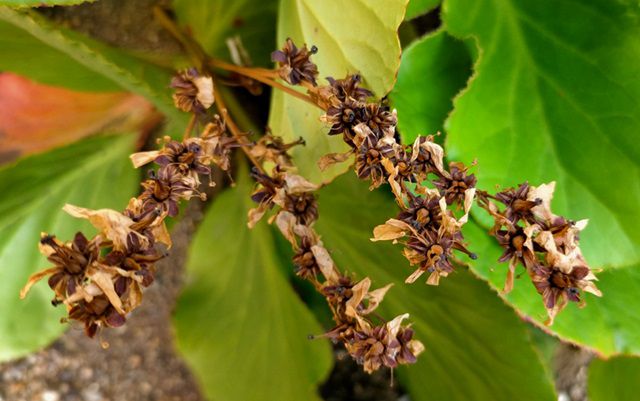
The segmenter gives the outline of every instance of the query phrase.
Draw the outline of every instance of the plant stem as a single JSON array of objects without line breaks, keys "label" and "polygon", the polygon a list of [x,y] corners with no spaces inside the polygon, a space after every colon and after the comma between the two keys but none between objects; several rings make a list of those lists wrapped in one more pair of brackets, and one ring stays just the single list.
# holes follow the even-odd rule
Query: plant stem
[{"label": "plant stem", "polygon": [[240,146],[247,157],[260,172],[265,173],[265,172],[261,164],[250,152],[250,147],[251,143],[238,127],[230,116],[225,103],[220,93],[216,90],[214,85],[214,97],[216,101],[216,106],[218,109],[231,133],[241,146]]},{"label": "plant stem", "polygon": [[157,20],[184,48],[194,64],[200,71],[204,66],[204,60],[206,60],[206,55],[200,46],[190,38],[186,36],[170,17],[162,7],[154,5],[153,10],[154,15]]},{"label": "plant stem", "polygon": [[246,76],[262,83],[278,89],[292,96],[319,107],[309,96],[295,90],[280,83],[274,80],[278,77],[277,71],[269,69],[239,66],[220,60],[210,58],[204,51],[199,44],[182,32],[182,31],[160,6],[154,6],[154,14],[158,21],[184,48],[192,60],[193,64],[201,71],[208,70],[209,66],[237,73]]},{"label": "plant stem", "polygon": [[183,139],[185,139],[189,138],[197,120],[196,114],[192,114],[192,115],[186,128],[183,137]]},{"label": "plant stem", "polygon": [[309,96],[297,91],[274,80],[277,76],[277,71],[260,68],[254,68],[238,66],[219,60],[213,59],[209,59],[208,63],[210,66],[237,73],[248,77],[280,90],[290,95],[316,106],[318,106]]},{"label": "plant stem", "polygon": [[213,67],[219,68],[224,70],[231,71],[244,75],[252,77],[260,76],[268,79],[273,80],[277,78],[278,74],[276,70],[267,69],[263,68],[251,67],[240,66],[226,62],[222,60],[212,58],[208,60],[208,64]]}]

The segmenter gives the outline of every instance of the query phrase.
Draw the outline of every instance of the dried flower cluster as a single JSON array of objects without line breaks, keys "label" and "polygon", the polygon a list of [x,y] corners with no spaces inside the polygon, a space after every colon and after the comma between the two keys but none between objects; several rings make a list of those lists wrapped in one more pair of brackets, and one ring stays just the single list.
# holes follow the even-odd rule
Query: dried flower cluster
[{"label": "dried flower cluster", "polygon": [[[135,153],[130,156],[135,168],[154,162],[157,166],[141,184],[144,191],[136,198],[132,198],[124,212],[106,209],[91,210],[67,204],[64,209],[74,217],[87,219],[99,232],[90,239],[79,231],[71,242],[63,242],[48,234],[41,235],[40,250],[54,266],[31,276],[20,294],[23,298],[36,282],[48,276],[48,284],[54,292],[53,305],[65,304],[69,319],[84,323],[86,334],[92,338],[102,327],[119,327],[142,301],[142,290],[153,282],[156,262],[166,256],[171,243],[164,219],[178,215],[181,201],[206,197],[199,189],[203,177],[210,176],[213,165],[229,173],[231,150],[240,146],[254,164],[251,174],[257,185],[251,197],[258,205],[247,213],[250,228],[267,214],[294,249],[295,275],[310,282],[327,300],[336,325],[323,336],[343,345],[349,353],[368,372],[414,362],[425,346],[413,337],[411,325],[402,325],[408,314],[377,324],[370,318],[392,285],[372,290],[370,277],[357,280],[338,269],[313,226],[320,214],[314,193],[319,187],[297,174],[288,150],[305,141],[285,142],[270,133],[251,143],[228,116],[222,98],[216,98],[212,77],[190,68],[172,79],[174,106],[194,115],[182,142],[166,137],[160,150]],[[403,244],[403,254],[415,269],[405,280],[411,284],[426,273],[426,283],[436,285],[462,263],[456,256],[461,253],[473,259],[477,256],[468,250],[461,230],[466,222],[475,199],[496,221],[490,232],[505,250],[499,262],[509,262],[505,292],[512,290],[516,265],[522,264],[543,298],[551,321],[569,301],[579,302],[581,290],[600,295],[578,245],[579,234],[587,221],[574,222],[553,214],[549,207],[555,184],[532,187],[526,183],[492,195],[476,188],[477,179],[463,163],[452,162],[445,166],[444,151],[431,136],[419,136],[412,145],[401,144],[396,134],[397,116],[384,102],[370,101],[374,94],[361,86],[360,75],[349,75],[343,79],[328,78],[328,85],[317,86],[318,67],[309,59],[318,48],[298,47],[288,38],[283,49],[271,53],[279,68],[274,71],[248,72],[247,68],[228,67],[232,73],[245,76],[252,86],[257,84],[253,77],[268,83],[277,76],[292,85],[300,85],[307,89],[308,99],[326,112],[322,117],[332,135],[340,135],[350,148],[349,152],[325,155],[319,162],[320,169],[354,157],[354,171],[360,179],[371,181],[370,190],[389,183],[401,212],[373,230],[373,241],[388,240]],[[198,137],[189,137],[196,120],[205,124]],[[216,101],[223,118],[207,111]]]},{"label": "dried flower cluster", "polygon": [[[154,279],[155,263],[167,255],[167,249],[171,247],[171,239],[165,225],[165,217],[178,215],[179,201],[194,197],[205,198],[199,190],[201,175],[209,175],[212,162],[224,170],[229,169],[229,153],[236,142],[226,136],[224,125],[219,118],[208,124],[200,137],[177,142],[166,137],[162,150],[132,154],[131,159],[136,167],[153,162],[160,167],[155,171],[151,171],[148,179],[142,182],[143,192],[136,198],[132,198],[124,212],[107,209],[91,210],[67,204],[63,209],[72,216],[87,219],[99,232],[90,240],[81,232],[77,233],[73,241],[65,243],[48,234],[43,234],[40,243],[40,250],[54,266],[31,276],[20,294],[24,298],[32,286],[44,277],[49,276],[48,283],[54,292],[53,305],[65,304],[68,312],[68,319],[83,322],[88,337],[94,337],[101,327],[118,327],[125,323],[127,314],[139,306],[142,299],[142,289],[150,285]],[[185,105],[197,105],[191,108],[192,112],[202,113],[204,105],[198,99],[208,98],[213,99],[213,94],[202,94],[203,90],[212,90],[211,77],[200,77],[198,88],[195,92],[184,92],[180,86],[175,99],[176,107],[181,108]],[[182,79],[186,76],[199,76],[191,70],[180,75],[176,80]]]},{"label": "dried flower cluster", "polygon": [[[259,205],[249,212],[248,224],[251,228],[271,209],[278,208],[271,218],[294,247],[294,262],[297,275],[310,281],[325,296],[334,315],[336,326],[324,336],[344,345],[351,355],[370,373],[383,365],[392,368],[400,364],[413,363],[424,347],[414,338],[411,327],[402,324],[409,314],[402,315],[387,323],[375,325],[367,317],[379,304],[390,286],[370,291],[371,281],[367,278],[355,283],[350,276],[340,273],[312,227],[318,216],[318,206],[313,192],[319,188],[296,174],[287,151],[295,145],[304,144],[302,140],[286,144],[278,137],[267,134],[254,143],[246,142],[246,136],[230,136],[220,115],[206,116],[206,108],[213,104],[213,94],[202,94],[202,90],[214,92],[211,78],[190,69],[174,78],[173,85],[176,89],[174,100],[176,107],[210,121],[198,137],[188,137],[179,142],[166,137],[161,150],[134,153],[130,158],[136,168],[152,162],[159,166],[141,184],[144,190],[137,198],[133,198],[123,213],[106,209],[94,211],[69,205],[64,209],[74,216],[88,219],[100,232],[90,241],[80,232],[72,243],[63,243],[48,235],[43,235],[41,249],[55,266],[31,276],[21,295],[26,295],[30,287],[45,276],[50,276],[49,284],[55,293],[53,304],[66,304],[70,319],[83,322],[88,336],[93,337],[101,327],[117,327],[125,323],[126,315],[141,303],[142,289],[152,283],[155,262],[166,256],[171,241],[164,222],[166,217],[176,217],[180,202],[194,197],[205,198],[199,190],[202,176],[210,176],[212,164],[227,172],[230,168],[230,154],[233,148],[243,146],[256,164],[251,173],[258,186],[251,197]],[[271,174],[264,172],[264,165],[274,165]],[[296,61],[294,46],[291,58]]]},{"label": "dried flower cluster", "polygon": [[[352,149],[344,154],[328,154],[319,161],[320,169],[355,156],[354,168],[358,178],[371,181],[370,190],[388,182],[401,210],[397,216],[374,229],[374,241],[390,240],[404,244],[404,256],[417,268],[405,281],[411,284],[424,273],[428,273],[427,284],[438,285],[440,277],[445,277],[454,270],[457,263],[454,250],[476,258],[466,247],[461,229],[468,219],[470,209],[476,196],[476,178],[463,163],[453,162],[444,168],[444,150],[433,141],[433,136],[419,136],[412,145],[398,144],[396,133],[397,115],[383,102],[369,102],[372,92],[360,87],[360,75],[349,75],[343,79],[328,78],[328,85],[318,86],[315,79],[302,79],[301,83],[317,106],[325,110],[322,120],[330,127],[328,135],[340,135]],[[543,185],[537,188],[523,184],[517,189],[509,189],[492,196],[482,190],[477,200],[496,220],[490,232],[506,250],[499,262],[510,261],[505,292],[512,289],[515,267],[519,262],[524,265],[536,289],[542,296],[550,318],[549,324],[568,301],[580,301],[580,290],[600,295],[593,282],[595,277],[587,266],[578,245],[578,234],[587,221],[574,223],[551,212],[550,203],[554,185]],[[300,52],[295,59],[275,58],[280,64],[280,73],[304,77],[303,71],[315,71],[308,52]],[[288,40],[281,54],[289,52],[296,47]],[[503,204],[505,208],[501,213],[493,200]]]},{"label": "dried flower cluster", "polygon": [[270,175],[255,169],[252,174],[258,184],[251,198],[259,205],[249,212],[249,227],[253,226],[269,209],[276,209],[269,221],[275,223],[283,235],[291,244],[295,253],[293,259],[296,275],[311,282],[319,292],[325,296],[333,315],[336,326],[324,335],[336,343],[343,343],[350,355],[370,373],[384,366],[393,368],[401,364],[414,363],[418,354],[424,350],[423,344],[413,338],[413,329],[401,323],[409,314],[401,315],[389,322],[375,325],[368,317],[376,309],[391,285],[371,291],[371,280],[367,277],[357,282],[347,275],[339,271],[313,226],[318,217],[318,209],[316,199],[313,193],[318,187],[295,173],[286,152],[287,146],[275,141],[270,147],[267,143],[251,149],[255,156],[265,154],[260,147],[265,146],[273,150],[265,160],[276,164]]},{"label": "dried flower cluster", "polygon": [[581,303],[580,292],[586,291],[598,296],[602,295],[593,282],[596,278],[587,264],[578,245],[580,231],[586,227],[587,220],[574,222],[552,213],[550,205],[556,183],[546,184],[536,187],[524,183],[516,188],[509,188],[492,196],[484,192],[478,194],[479,204],[493,216],[495,222],[489,233],[496,238],[504,252],[498,261],[509,262],[509,267],[504,292],[509,292],[513,287],[515,269],[519,264],[524,266],[538,293],[542,295],[549,317],[549,325],[558,313],[570,301]]}]

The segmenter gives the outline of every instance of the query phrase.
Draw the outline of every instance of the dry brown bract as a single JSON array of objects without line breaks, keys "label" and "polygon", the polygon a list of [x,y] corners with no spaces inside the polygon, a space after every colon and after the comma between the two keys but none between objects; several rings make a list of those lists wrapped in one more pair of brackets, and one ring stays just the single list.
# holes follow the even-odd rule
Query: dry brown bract
[{"label": "dry brown bract", "polygon": [[272,61],[279,63],[279,74],[281,78],[290,84],[295,85],[305,83],[316,87],[316,78],[318,74],[317,66],[310,60],[310,56],[317,52],[317,48],[313,45],[309,51],[305,45],[301,48],[296,47],[292,40],[288,38],[282,50],[277,50],[271,53]]},{"label": "dry brown bract", "polygon": [[211,77],[202,75],[193,67],[182,72],[178,75],[172,78],[171,87],[176,90],[173,96],[174,104],[178,109],[188,113],[197,113],[202,114],[213,105],[214,101],[213,88],[213,81]]}]

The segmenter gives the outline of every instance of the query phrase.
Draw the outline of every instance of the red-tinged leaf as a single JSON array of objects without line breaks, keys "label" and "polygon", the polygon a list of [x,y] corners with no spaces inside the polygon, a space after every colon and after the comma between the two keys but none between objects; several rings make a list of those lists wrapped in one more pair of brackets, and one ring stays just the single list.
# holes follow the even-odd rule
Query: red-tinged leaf
[{"label": "red-tinged leaf", "polygon": [[19,156],[41,151],[71,143],[100,131],[121,132],[128,132],[144,130],[160,118],[159,114],[155,112],[151,104],[139,96],[123,92],[98,93],[73,91],[68,89],[35,83],[21,76],[9,73],[0,73],[0,164],[12,160]]}]

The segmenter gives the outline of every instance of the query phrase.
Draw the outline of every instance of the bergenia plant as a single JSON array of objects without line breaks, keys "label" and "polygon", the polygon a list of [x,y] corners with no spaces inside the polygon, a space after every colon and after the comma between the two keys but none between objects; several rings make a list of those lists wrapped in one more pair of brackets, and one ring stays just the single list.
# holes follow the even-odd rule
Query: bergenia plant
[{"label": "bergenia plant", "polygon": [[[637,135],[640,95],[631,64],[611,60],[622,52],[640,62],[640,48],[629,44],[640,30],[640,12],[632,5],[522,4],[466,4],[462,1],[420,2],[355,0],[351,3],[280,0],[279,9],[251,0],[230,4],[175,0],[172,10],[155,6],[152,18],[179,53],[132,55],[63,29],[37,12],[0,9],[0,31],[24,35],[86,75],[146,96],[167,118],[162,126],[157,117],[135,147],[114,153],[112,163],[121,163],[130,149],[129,184],[140,177],[137,195],[128,190],[108,201],[63,195],[42,204],[49,214],[60,207],[67,215],[62,235],[42,217],[28,223],[44,233],[7,239],[7,244],[32,242],[20,249],[39,248],[49,267],[24,266],[19,294],[30,305],[50,303],[63,313],[62,326],[81,324],[86,335],[107,348],[110,329],[124,327],[139,307],[150,307],[143,294],[163,272],[157,265],[172,254],[171,219],[181,219],[189,199],[212,204],[191,248],[185,293],[175,312],[177,344],[212,399],[257,399],[248,378],[259,371],[233,362],[260,355],[287,374],[262,372],[265,399],[310,399],[330,368],[328,343],[368,372],[399,369],[400,386],[416,400],[447,399],[556,399],[547,371],[548,358],[532,350],[558,347],[559,340],[602,356],[640,352],[638,317],[623,311],[634,307],[627,294],[640,286],[637,264],[638,165]],[[11,61],[8,53],[0,67],[46,83],[76,87],[62,68],[42,75],[35,66]],[[5,167],[0,176],[6,182],[18,182],[19,170],[38,165],[46,152]],[[12,352],[10,339],[2,352],[16,357],[55,338],[58,329]],[[235,372],[225,373],[224,348],[215,344],[237,338],[238,356],[228,360]],[[277,20],[279,49],[267,49],[265,39]],[[495,368],[502,383],[487,383],[486,375]],[[87,180],[81,191],[107,192]],[[57,319],[37,305],[39,320]],[[596,25],[604,27],[596,38],[588,33]],[[117,144],[105,140],[96,154]],[[2,201],[0,210],[8,210],[16,201]],[[228,8],[235,20],[220,16]]]}]

